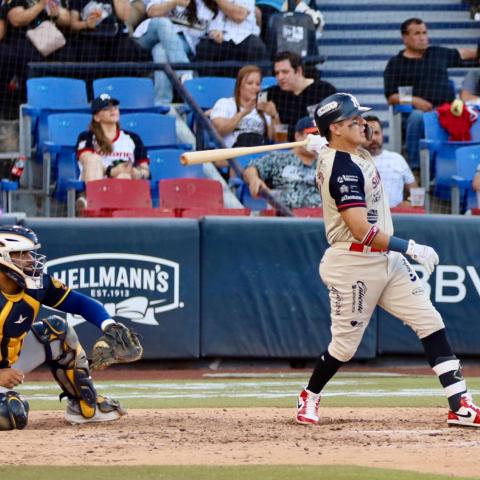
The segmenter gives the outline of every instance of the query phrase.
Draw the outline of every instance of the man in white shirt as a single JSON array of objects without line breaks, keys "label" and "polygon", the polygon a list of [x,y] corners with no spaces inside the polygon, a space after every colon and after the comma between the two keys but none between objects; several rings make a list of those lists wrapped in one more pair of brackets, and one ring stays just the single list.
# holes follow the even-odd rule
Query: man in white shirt
[{"label": "man in white shirt", "polygon": [[365,118],[372,131],[372,135],[371,140],[366,142],[363,146],[372,156],[383,183],[384,191],[388,198],[390,207],[402,206],[408,202],[404,202],[404,191],[405,187],[409,190],[418,187],[414,176],[404,157],[400,154],[383,149],[383,130],[380,120],[374,116],[366,116]]}]

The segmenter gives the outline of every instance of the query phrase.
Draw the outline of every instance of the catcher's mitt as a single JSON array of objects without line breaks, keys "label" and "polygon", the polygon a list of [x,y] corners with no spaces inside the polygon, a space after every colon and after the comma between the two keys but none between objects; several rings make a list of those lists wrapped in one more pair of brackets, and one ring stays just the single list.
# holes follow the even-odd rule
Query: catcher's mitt
[{"label": "catcher's mitt", "polygon": [[133,362],[140,359],[143,353],[143,348],[139,341],[138,334],[121,323],[115,323],[106,327],[104,333],[95,343],[92,350],[92,361],[91,366],[93,370],[101,370],[115,363],[126,363]]}]

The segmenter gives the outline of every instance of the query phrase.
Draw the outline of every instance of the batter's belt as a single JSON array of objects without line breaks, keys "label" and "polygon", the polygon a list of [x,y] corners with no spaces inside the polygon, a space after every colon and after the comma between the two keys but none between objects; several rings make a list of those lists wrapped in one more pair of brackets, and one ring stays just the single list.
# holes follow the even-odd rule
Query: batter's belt
[{"label": "batter's belt", "polygon": [[338,248],[354,252],[365,253],[384,253],[389,251],[385,249],[380,249],[373,247],[366,246],[360,243],[344,242],[336,242],[330,247],[334,248]]}]

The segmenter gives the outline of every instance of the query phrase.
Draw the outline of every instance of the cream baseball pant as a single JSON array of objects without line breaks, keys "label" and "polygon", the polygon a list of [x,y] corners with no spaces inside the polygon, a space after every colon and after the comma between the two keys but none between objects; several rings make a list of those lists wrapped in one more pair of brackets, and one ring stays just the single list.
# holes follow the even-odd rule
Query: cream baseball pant
[{"label": "cream baseball pant", "polygon": [[331,329],[332,339],[328,347],[329,354],[340,361],[345,362],[350,360],[357,350],[375,308],[378,305],[411,327],[420,339],[421,339],[445,327],[439,312],[433,306],[418,276],[405,257],[397,252],[371,252],[369,247],[365,247],[363,252],[349,252],[350,243],[338,242],[327,249],[320,263],[320,277],[329,290],[331,313]]}]

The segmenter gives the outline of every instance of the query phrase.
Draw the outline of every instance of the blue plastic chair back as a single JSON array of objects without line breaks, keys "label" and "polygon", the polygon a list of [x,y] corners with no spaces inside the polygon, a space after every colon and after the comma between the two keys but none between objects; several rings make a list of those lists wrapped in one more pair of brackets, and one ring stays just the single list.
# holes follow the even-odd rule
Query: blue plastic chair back
[{"label": "blue plastic chair back", "polygon": [[267,77],[263,77],[261,84],[261,89],[264,90],[273,86],[275,86],[277,85],[277,81],[276,77],[272,76],[265,76]]},{"label": "blue plastic chair back", "polygon": [[175,149],[155,149],[149,151],[148,154],[150,161],[151,180],[157,182],[161,179],[170,178],[205,178],[202,165],[196,164],[198,165],[185,166],[180,163],[180,157],[184,152],[183,150]]},{"label": "blue plastic chair back", "polygon": [[64,147],[75,147],[79,134],[83,131],[88,130],[88,128],[92,118],[90,114],[78,113],[66,113],[62,114],[55,114],[49,115],[47,122],[48,124],[48,139],[55,144]]},{"label": "blue plastic chair back", "polygon": [[201,108],[206,109],[212,108],[218,99],[233,97],[236,80],[234,78],[220,77],[201,77],[185,81],[184,86]]},{"label": "blue plastic chair back", "polygon": [[146,148],[175,148],[177,145],[177,138],[176,133],[175,118],[171,116],[154,113],[134,113],[121,115],[120,123],[122,129],[131,131],[139,135]]},{"label": "blue plastic chair back", "polygon": [[452,176],[457,174],[456,154],[456,150],[460,148],[458,144],[447,143],[441,145],[436,152],[436,161],[435,182],[434,195],[445,200],[449,200],[451,193]]},{"label": "blue plastic chair back", "polygon": [[27,101],[28,105],[43,109],[56,110],[64,110],[88,108],[88,102],[86,85],[85,81],[71,78],[43,77],[41,78],[32,78],[27,80]]},{"label": "blue plastic chair back", "polygon": [[438,114],[435,110],[431,112],[427,112],[423,115],[425,130],[425,137],[427,140],[442,141],[448,141],[449,136],[446,130],[441,126],[438,118]]},{"label": "blue plastic chair back", "polygon": [[154,85],[152,79],[148,78],[128,77],[113,77],[109,78],[104,78],[93,80],[93,91],[95,98],[105,92],[120,102],[120,107],[122,110],[129,109],[148,109],[154,107]]},{"label": "blue plastic chair back", "polygon": [[157,207],[159,203],[159,180],[163,179],[182,178],[206,178],[203,172],[203,165],[197,165],[185,166],[180,163],[180,157],[184,150],[176,149],[154,149],[147,152],[150,160],[151,184],[152,206]]},{"label": "blue plastic chair back", "polygon": [[456,155],[456,165],[457,175],[467,180],[473,180],[478,166],[480,163],[480,145],[475,146],[471,146],[458,148],[455,153]]},{"label": "blue plastic chair back", "polygon": [[[475,146],[463,147],[456,149],[456,165],[457,175],[470,182],[472,181],[480,164],[480,145]],[[463,209],[467,209],[477,207],[477,197],[476,193],[471,186],[463,192]]]},{"label": "blue plastic chair back", "polygon": [[88,129],[91,119],[91,114],[75,113],[65,113],[63,114],[53,114],[48,117],[48,136],[49,142],[53,143],[55,147],[55,156],[52,156],[51,162],[52,162],[53,175],[56,179],[56,183],[55,196],[58,201],[66,201],[67,185],[67,181],[79,178],[79,169],[76,157],[75,147],[80,133]]}]

